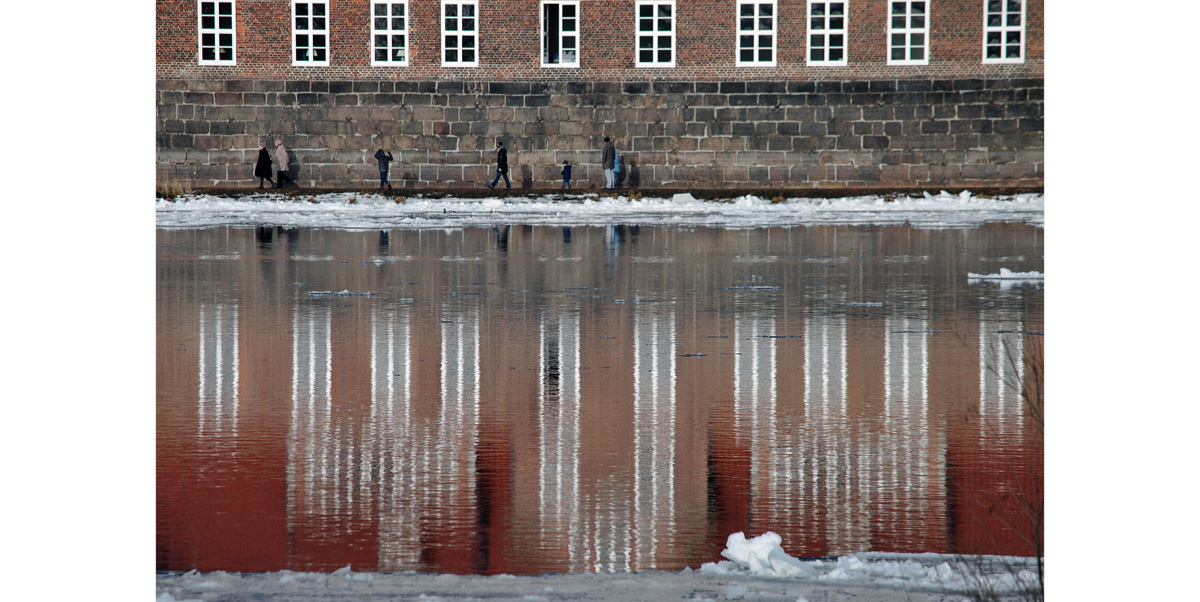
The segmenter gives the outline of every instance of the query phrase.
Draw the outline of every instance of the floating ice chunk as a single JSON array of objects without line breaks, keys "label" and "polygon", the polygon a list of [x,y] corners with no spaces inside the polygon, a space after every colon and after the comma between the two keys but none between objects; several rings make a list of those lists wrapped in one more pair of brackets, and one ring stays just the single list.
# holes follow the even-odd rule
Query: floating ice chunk
[{"label": "floating ice chunk", "polygon": [[672,198],[672,203],[694,203],[698,201],[694,196],[689,193],[676,193]]},{"label": "floating ice chunk", "polygon": [[975,280],[1044,280],[1044,274],[1036,271],[1024,272],[1013,272],[1006,268],[1000,268],[999,273],[995,274],[984,274],[968,273],[968,279]]},{"label": "floating ice chunk", "polygon": [[347,575],[351,573],[351,565],[348,564],[344,567],[338,569],[333,572],[333,575]]},{"label": "floating ice chunk", "polygon": [[169,593],[164,593],[157,598],[156,597],[156,602],[175,602],[174,597]]},{"label": "floating ice chunk", "polygon": [[[741,531],[728,536],[726,549],[721,552],[722,556],[730,560],[739,568],[748,569],[751,573],[780,576],[812,576],[816,573],[813,568],[786,553],[781,547],[782,537],[772,531],[754,538],[747,540]],[[706,570],[703,565],[701,570]]]}]

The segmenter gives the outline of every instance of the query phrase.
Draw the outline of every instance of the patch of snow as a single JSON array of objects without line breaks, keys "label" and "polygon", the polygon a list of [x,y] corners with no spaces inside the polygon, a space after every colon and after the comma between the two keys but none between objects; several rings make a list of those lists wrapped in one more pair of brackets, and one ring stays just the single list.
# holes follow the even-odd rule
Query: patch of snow
[{"label": "patch of snow", "polygon": [[943,192],[899,197],[889,200],[874,195],[828,199],[792,198],[776,203],[751,195],[738,197],[731,202],[703,201],[685,192],[666,198],[598,197],[594,194],[489,197],[481,199],[445,198],[427,199],[418,195],[398,204],[393,198],[377,194],[327,193],[301,198],[278,193],[249,195],[237,198],[203,194],[156,200],[156,226],[163,228],[279,226],[293,228],[370,229],[455,229],[519,224],[564,226],[663,225],[686,227],[785,227],[826,224],[910,225],[929,228],[970,227],[993,222],[1023,222],[1038,225],[1044,224],[1044,195],[1025,194],[991,198],[976,197],[967,192],[955,195]]},{"label": "patch of snow", "polygon": [[1006,268],[1000,268],[999,273],[993,274],[984,274],[968,273],[968,279],[979,280],[1044,280],[1044,274],[1036,271],[1026,272],[1013,272]]}]

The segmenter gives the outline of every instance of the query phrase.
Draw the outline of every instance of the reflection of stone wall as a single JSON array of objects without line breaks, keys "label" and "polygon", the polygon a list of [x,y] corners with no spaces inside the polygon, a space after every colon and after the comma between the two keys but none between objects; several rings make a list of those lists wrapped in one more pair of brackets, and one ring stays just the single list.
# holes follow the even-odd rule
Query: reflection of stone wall
[{"label": "reflection of stone wall", "polygon": [[594,188],[604,181],[599,162],[603,136],[611,136],[628,167],[625,184],[630,187],[808,191],[1040,188],[1044,183],[1042,78],[848,81],[585,82],[377,81],[157,79],[156,149],[158,181],[185,180],[197,187],[250,187],[258,146],[280,136],[292,151],[292,173],[303,187],[358,188],[379,183],[373,151],[381,147],[393,150],[392,182],[410,189],[478,187],[494,170],[494,141],[503,140],[510,149],[511,176],[517,189],[557,188],[563,160],[571,161],[577,188]]}]

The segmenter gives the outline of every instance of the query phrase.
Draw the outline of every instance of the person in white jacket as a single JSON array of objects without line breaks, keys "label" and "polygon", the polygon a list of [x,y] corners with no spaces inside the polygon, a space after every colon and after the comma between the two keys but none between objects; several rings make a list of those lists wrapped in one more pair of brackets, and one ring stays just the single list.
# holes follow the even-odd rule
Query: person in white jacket
[{"label": "person in white jacket", "polygon": [[283,188],[285,181],[294,182],[287,173],[290,166],[288,153],[286,148],[280,139],[275,139],[276,148],[274,156],[277,167],[277,176],[274,188]]}]

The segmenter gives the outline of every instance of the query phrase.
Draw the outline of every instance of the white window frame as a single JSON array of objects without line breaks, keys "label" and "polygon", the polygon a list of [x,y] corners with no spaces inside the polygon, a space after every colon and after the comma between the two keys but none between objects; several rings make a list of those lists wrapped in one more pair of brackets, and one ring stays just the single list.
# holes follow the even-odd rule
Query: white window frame
[{"label": "white window frame", "polygon": [[[581,25],[581,2],[577,0],[541,0],[539,7],[539,31],[541,66],[545,68],[576,68],[580,67]],[[565,35],[562,28],[563,18],[562,13],[562,6],[573,6],[575,11],[573,35],[575,39],[574,56],[573,63],[562,60],[556,63],[546,61],[546,45],[547,37],[545,32],[546,18],[546,7],[551,4],[559,5],[558,46],[561,52]]]},{"label": "white window frame", "polygon": [[[741,67],[773,67],[777,65],[778,55],[778,27],[779,23],[778,4],[777,0],[737,0],[735,8],[735,36],[734,45],[736,66]],[[759,46],[760,37],[767,31],[759,28],[764,17],[760,14],[762,5],[771,5],[771,28],[768,32],[771,36],[771,61],[763,61],[758,58],[760,51],[765,47]],[[754,6],[754,16],[745,18],[753,19],[756,26],[749,34],[743,34],[741,27],[743,6]],[[751,35],[756,43],[752,48],[754,57],[751,61],[743,61],[742,56],[743,47],[741,43],[742,35]]]},{"label": "white window frame", "polygon": [[[226,65],[236,65],[237,51],[237,11],[236,0],[197,0],[197,32],[198,64]],[[220,59],[220,51],[222,47],[219,37],[224,34],[232,35],[230,59]],[[210,3],[214,5],[213,28],[204,28],[203,4]],[[213,45],[214,59],[204,59],[204,37],[207,33],[215,36]],[[220,14],[220,4],[229,4],[231,9],[230,24],[228,28],[221,27]]]},{"label": "white window frame", "polygon": [[[984,0],[984,29],[982,53],[982,63],[987,64],[1016,64],[1025,63],[1026,22],[1027,24],[1026,12],[1027,0]],[[989,44],[988,38],[991,33],[997,33],[1002,36],[1001,45],[1001,58],[988,58],[988,51]],[[1001,16],[1001,26],[989,25],[989,5],[995,1],[999,1],[1002,7]],[[1005,40],[1013,31],[1019,35],[1019,56],[1015,58],[1006,57],[1007,47],[1011,45]],[[1013,15],[1008,6],[1011,1],[1020,2],[1019,25],[1008,25],[1007,21]]]},{"label": "white window frame", "polygon": [[[292,66],[328,66],[330,62],[331,49],[330,34],[330,0],[292,0],[291,20]],[[308,35],[310,43],[307,47],[310,51],[310,57],[307,61],[298,59],[297,53],[300,48],[297,43],[298,35]],[[317,49],[324,49],[324,60],[318,60],[311,58]],[[297,29],[298,18],[306,18],[307,29],[301,30]],[[324,29],[318,29],[314,28],[316,18],[324,18]],[[325,13],[320,17],[314,16],[314,8],[319,5],[323,7]],[[297,12],[298,5],[306,5],[307,14],[298,17]],[[324,45],[316,45],[314,39],[318,35],[324,35]]]},{"label": "white window frame", "polygon": [[[675,0],[636,0],[634,8],[634,44],[635,66],[639,68],[675,68],[677,56],[676,32],[677,28],[678,12]],[[657,8],[661,5],[669,5],[671,9],[671,27],[669,32],[671,57],[669,62],[658,62],[658,52],[663,49],[657,45],[658,38],[667,35],[655,28],[652,36],[656,40],[652,51],[654,60],[646,62],[641,60],[640,45],[641,32],[640,28],[641,12],[643,6],[652,6],[653,19],[656,26],[658,21]]]},{"label": "white window frame", "polygon": [[[813,66],[848,66],[848,42],[849,0],[808,0],[808,12],[806,50],[806,64]],[[814,48],[813,39],[815,35],[824,36],[824,44],[820,46],[825,53],[825,59],[812,59],[812,52]],[[829,58],[831,49],[839,47],[831,44],[830,37],[834,35],[842,35],[842,43],[840,47],[842,51],[842,58],[835,60]],[[840,4],[842,8],[842,14],[837,16],[831,15],[831,4]],[[842,18],[842,28],[831,28],[831,20],[838,17]],[[824,15],[813,15],[814,5],[822,5]],[[815,28],[815,24],[821,25],[821,29]]]},{"label": "white window frame", "polygon": [[[369,15],[371,31],[369,42],[369,49],[372,66],[385,66],[406,67],[409,63],[409,34],[410,14],[408,0],[372,0]],[[398,35],[403,36],[403,60],[393,60],[394,41],[393,37]],[[399,5],[403,7],[403,28],[399,29],[393,29],[394,21],[397,17],[392,13],[393,5]],[[383,60],[377,59],[377,51],[381,48],[385,48],[387,52],[387,58]],[[377,45],[376,36],[385,36],[386,44],[382,47]],[[383,6],[385,14],[381,16],[376,13],[379,6]],[[385,29],[378,28],[380,18],[384,21]]]},{"label": "white window frame", "polygon": [[[441,36],[440,46],[441,50],[440,58],[442,67],[475,67],[479,66],[480,46],[480,17],[478,0],[442,0],[439,16]],[[462,14],[461,8],[468,5],[473,7],[473,28],[470,35],[474,38],[473,42],[474,60],[470,61],[461,61],[463,45],[462,41],[464,36],[461,27]],[[457,48],[459,60],[451,61],[446,61],[446,37],[451,34],[457,38]],[[448,33],[446,26],[447,22],[446,9],[447,5],[454,5],[459,8],[455,17],[457,29],[452,33]]]},{"label": "white window frame", "polygon": [[[930,21],[932,0],[887,0],[888,4],[887,19],[887,65],[928,65],[930,52]],[[892,57],[895,46],[893,40],[893,35],[904,35],[905,59],[896,59]],[[923,57],[919,59],[911,59],[911,49],[919,47],[911,44],[911,37],[916,34],[923,34],[923,44],[919,46],[922,50]],[[912,27],[913,7],[916,3],[924,6],[923,23],[922,27]],[[896,16],[894,9],[897,4],[905,5],[905,19],[903,28],[894,27],[893,21]]]}]

